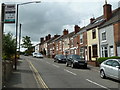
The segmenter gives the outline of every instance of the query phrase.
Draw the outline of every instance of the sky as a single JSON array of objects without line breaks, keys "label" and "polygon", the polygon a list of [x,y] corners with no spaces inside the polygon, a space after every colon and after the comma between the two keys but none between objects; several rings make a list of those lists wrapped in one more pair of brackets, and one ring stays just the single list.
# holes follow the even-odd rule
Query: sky
[{"label": "sky", "polygon": [[[70,33],[71,32],[74,30],[74,25],[78,25],[81,27],[88,25],[90,21],[90,18],[94,17],[96,18],[102,15],[103,13],[103,5],[105,4],[105,0],[41,0],[41,3],[35,3],[23,5],[19,5],[19,11],[18,9],[19,15],[19,25],[21,22],[22,26],[22,37],[27,35],[31,37],[32,44],[34,45],[39,43],[40,42],[40,38],[43,37],[48,36],[46,35],[51,34],[51,36],[54,36],[56,34],[62,35],[64,29],[68,29]],[[12,4],[19,4],[27,2],[36,1],[40,1],[38,0],[2,0],[1,3]],[[4,28],[4,32],[6,33],[11,32],[15,37],[15,24],[5,24]],[[112,5],[112,10],[116,9],[118,6],[118,4],[119,0],[107,0],[108,3]]]}]

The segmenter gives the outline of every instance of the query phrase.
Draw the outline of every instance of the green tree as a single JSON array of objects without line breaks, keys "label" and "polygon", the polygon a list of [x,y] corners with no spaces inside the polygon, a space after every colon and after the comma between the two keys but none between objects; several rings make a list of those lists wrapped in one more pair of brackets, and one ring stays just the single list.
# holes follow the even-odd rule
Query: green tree
[{"label": "green tree", "polygon": [[9,32],[8,34],[3,34],[3,59],[12,59],[13,55],[15,55],[16,45],[16,41],[13,37],[12,33]]},{"label": "green tree", "polygon": [[26,51],[26,53],[30,54],[31,52],[31,50],[30,50],[32,47],[31,41],[29,36],[25,36],[24,38],[23,36],[22,42],[23,40],[23,44],[21,44],[23,48],[24,48],[28,49]]}]

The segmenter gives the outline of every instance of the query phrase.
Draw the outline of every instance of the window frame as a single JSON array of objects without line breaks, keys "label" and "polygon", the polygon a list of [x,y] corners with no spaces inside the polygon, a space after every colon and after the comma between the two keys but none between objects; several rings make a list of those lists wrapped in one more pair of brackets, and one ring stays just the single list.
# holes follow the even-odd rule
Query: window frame
[{"label": "window frame", "polygon": [[93,29],[92,32],[92,39],[96,39],[96,29]]}]

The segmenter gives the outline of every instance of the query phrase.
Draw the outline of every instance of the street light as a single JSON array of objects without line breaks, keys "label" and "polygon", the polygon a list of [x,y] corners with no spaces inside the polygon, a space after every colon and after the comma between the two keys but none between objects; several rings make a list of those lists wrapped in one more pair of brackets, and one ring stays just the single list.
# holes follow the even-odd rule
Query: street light
[{"label": "street light", "polygon": [[17,56],[16,58],[17,52],[17,38],[18,34],[17,36],[18,32],[18,7],[19,5],[23,5],[33,3],[41,3],[41,1],[32,1],[34,2],[29,2],[17,4],[16,17],[16,43],[15,56],[15,71],[17,68]]}]

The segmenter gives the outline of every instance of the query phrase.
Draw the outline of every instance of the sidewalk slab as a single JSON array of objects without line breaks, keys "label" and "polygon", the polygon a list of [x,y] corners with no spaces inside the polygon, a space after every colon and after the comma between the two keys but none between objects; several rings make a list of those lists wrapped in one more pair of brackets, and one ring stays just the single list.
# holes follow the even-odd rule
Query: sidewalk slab
[{"label": "sidewalk slab", "polygon": [[18,60],[17,70],[14,70],[8,81],[6,82],[5,87],[6,88],[38,88],[38,85],[33,75],[33,73],[29,66],[28,62],[26,60],[20,59],[22,60]]}]

